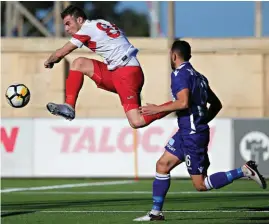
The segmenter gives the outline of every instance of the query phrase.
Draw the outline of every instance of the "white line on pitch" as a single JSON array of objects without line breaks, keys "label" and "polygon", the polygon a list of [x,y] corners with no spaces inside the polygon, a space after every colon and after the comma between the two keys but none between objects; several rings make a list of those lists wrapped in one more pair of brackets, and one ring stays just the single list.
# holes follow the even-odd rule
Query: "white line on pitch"
[{"label": "white line on pitch", "polygon": [[[163,211],[166,213],[269,213],[269,211],[259,211],[241,210],[176,210],[174,211]],[[48,213],[136,213],[149,212],[147,211],[143,211],[139,210],[135,211],[100,211],[82,210],[84,211],[76,210],[69,210],[71,211],[65,210],[44,210],[42,211],[37,211],[35,212]],[[1,211],[4,212],[20,212],[16,210],[11,210],[9,211]]]},{"label": "white line on pitch", "polygon": [[100,182],[86,183],[70,184],[56,185],[44,186],[36,187],[18,188],[13,188],[3,189],[2,188],[1,193],[6,193],[22,191],[29,191],[44,190],[57,189],[72,188],[79,187],[98,186],[116,185],[129,184],[133,183],[136,181],[129,180],[126,180],[122,181],[116,181]]},{"label": "white line on pitch", "polygon": [[[26,194],[50,194],[65,195],[63,194],[69,195],[67,194],[74,195],[87,195],[85,194],[92,195],[118,195],[143,194],[152,194],[152,192],[150,191],[90,191],[82,192],[84,191],[79,192],[75,191],[53,191],[37,192],[33,192],[30,191],[26,192],[17,192],[15,193]],[[168,192],[168,195],[172,195],[189,194],[199,194],[203,195],[208,194],[269,194],[269,192],[267,191],[213,191],[203,192],[189,191],[186,191],[182,192]]]}]

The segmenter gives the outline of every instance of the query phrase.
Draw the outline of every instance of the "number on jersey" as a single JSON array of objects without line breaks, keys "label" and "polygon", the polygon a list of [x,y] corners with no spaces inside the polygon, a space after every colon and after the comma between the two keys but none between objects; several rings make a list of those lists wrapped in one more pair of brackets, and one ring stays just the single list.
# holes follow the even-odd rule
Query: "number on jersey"
[{"label": "number on jersey", "polygon": [[115,24],[112,25],[112,26],[99,22],[97,24],[97,28],[105,32],[106,32],[107,35],[112,38],[116,38],[120,36],[120,32],[118,28],[117,28]]}]

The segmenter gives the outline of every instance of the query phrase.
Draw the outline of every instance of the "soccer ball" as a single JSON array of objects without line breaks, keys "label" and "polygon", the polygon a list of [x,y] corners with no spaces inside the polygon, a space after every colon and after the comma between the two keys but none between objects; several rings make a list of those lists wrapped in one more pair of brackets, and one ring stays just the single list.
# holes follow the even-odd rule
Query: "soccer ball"
[{"label": "soccer ball", "polygon": [[12,107],[17,108],[21,108],[25,106],[29,103],[30,99],[30,92],[28,88],[23,84],[14,84],[12,85],[11,85],[7,88],[5,96],[6,96],[7,101]]}]

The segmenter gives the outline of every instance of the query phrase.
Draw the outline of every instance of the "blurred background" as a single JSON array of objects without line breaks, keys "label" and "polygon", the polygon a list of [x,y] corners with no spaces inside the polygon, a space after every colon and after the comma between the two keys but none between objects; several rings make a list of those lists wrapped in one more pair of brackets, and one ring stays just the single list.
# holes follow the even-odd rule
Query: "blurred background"
[{"label": "blurred background", "polygon": [[[192,37],[199,38],[204,37],[208,38],[225,37],[264,37],[269,35],[269,14],[268,16],[269,5],[267,2],[251,1],[241,2],[233,1],[229,2],[225,1],[209,2],[191,2],[181,1],[175,2],[159,1],[155,2],[149,1],[91,1],[82,1],[70,2],[64,1],[54,2],[40,1],[36,2],[22,1],[12,4],[2,2],[1,13],[1,20],[2,22],[1,31],[2,36],[16,37],[27,36],[41,37],[58,36],[64,36],[63,27],[60,20],[60,12],[69,4],[74,4],[84,9],[87,14],[89,19],[96,19],[101,18],[118,24],[126,33],[130,37],[168,37],[168,26],[174,26],[175,37]],[[169,20],[169,15],[174,17],[174,25]]]},{"label": "blurred background", "polygon": [[[87,57],[103,60],[98,56],[93,54],[86,48],[79,49],[69,55],[51,70],[45,70],[43,63],[52,52],[64,45],[70,38],[64,33],[60,12],[71,3],[84,9],[89,19],[105,19],[112,22],[125,31],[131,43],[140,50],[138,56],[145,74],[146,81],[142,93],[143,105],[147,102],[160,104],[171,99],[170,90],[170,74],[169,49],[173,41],[178,38],[188,40],[192,46],[193,56],[191,62],[197,70],[208,77],[211,86],[223,102],[223,108],[219,115],[211,124],[211,139],[209,151],[212,162],[210,172],[231,169],[250,159],[256,159],[265,175],[269,176],[269,9],[269,2],[176,2],[118,1],[100,2],[96,1],[72,2],[65,1],[53,2],[39,1],[29,2],[25,1],[15,2],[1,2],[1,123],[1,137],[2,177],[153,177],[155,168],[155,163],[163,151],[163,146],[177,129],[177,125],[174,114],[155,122],[145,129],[133,130],[129,127],[117,95],[100,90],[89,79],[85,79],[84,85],[79,96],[76,111],[76,120],[67,122],[48,113],[45,106],[48,102],[64,102],[65,79],[68,73],[70,63],[77,57]],[[22,83],[29,87],[31,94],[31,101],[24,109],[13,109],[7,104],[4,93],[7,87],[13,83]],[[175,176],[188,177],[185,166],[175,171]],[[107,165],[100,167],[100,161]],[[117,165],[112,165],[116,159]]]}]

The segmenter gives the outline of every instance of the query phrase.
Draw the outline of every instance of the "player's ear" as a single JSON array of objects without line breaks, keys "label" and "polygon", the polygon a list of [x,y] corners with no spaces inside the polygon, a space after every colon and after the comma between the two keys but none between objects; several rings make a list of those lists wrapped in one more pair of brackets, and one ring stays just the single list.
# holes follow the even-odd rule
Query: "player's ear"
[{"label": "player's ear", "polygon": [[176,61],[177,56],[176,53],[173,52],[172,57],[173,61]]},{"label": "player's ear", "polygon": [[82,17],[78,17],[77,20],[78,23],[81,24],[83,23],[84,19]]}]

